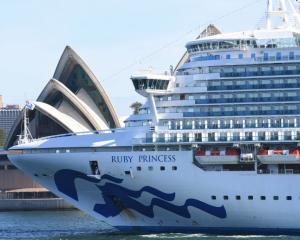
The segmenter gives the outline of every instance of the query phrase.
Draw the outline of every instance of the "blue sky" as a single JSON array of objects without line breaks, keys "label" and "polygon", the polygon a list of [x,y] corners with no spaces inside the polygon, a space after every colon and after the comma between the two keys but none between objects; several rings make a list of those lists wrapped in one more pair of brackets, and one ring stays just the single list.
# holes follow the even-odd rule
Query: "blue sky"
[{"label": "blue sky", "polygon": [[[208,23],[213,23],[225,32],[251,29],[255,27],[264,14],[266,6],[266,0],[148,0],[111,0],[107,1],[93,0],[5,0],[0,2],[0,92],[3,96],[6,104],[18,103],[22,105],[27,100],[35,100],[47,82],[52,76],[60,56],[65,46],[69,45],[84,59],[106,90],[112,102],[120,116],[127,115],[131,112],[129,105],[136,100],[143,101],[134,91],[129,76],[141,69],[153,68],[162,71],[168,70],[170,65],[175,65],[185,50],[184,46],[187,41],[192,40]],[[249,6],[220,19],[220,16],[224,16],[246,5]]]}]

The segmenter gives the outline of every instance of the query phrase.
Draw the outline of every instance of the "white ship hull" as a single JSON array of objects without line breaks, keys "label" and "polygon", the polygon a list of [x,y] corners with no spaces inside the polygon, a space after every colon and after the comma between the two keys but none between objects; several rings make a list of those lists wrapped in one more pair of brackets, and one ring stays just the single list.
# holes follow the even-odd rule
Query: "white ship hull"
[{"label": "white ship hull", "polygon": [[[300,176],[294,175],[261,175],[254,172],[205,172],[194,165],[191,150],[181,152],[131,152],[117,153],[113,152],[42,154],[34,154],[10,155],[10,160],[40,183],[59,196],[65,199],[80,209],[105,222],[114,228],[122,231],[161,232],[189,232],[275,234],[280,233],[293,234],[300,233],[300,207],[299,203],[300,191],[299,184]],[[89,176],[89,160],[98,160],[101,175],[101,179],[95,176]],[[160,156],[160,161],[147,161],[145,157]],[[278,201],[273,201],[273,196],[280,196]],[[293,196],[291,201],[286,201],[286,196]],[[165,166],[165,171],[160,170],[160,166]],[[172,166],[177,166],[177,170],[172,170]],[[137,167],[142,167],[141,171],[136,171]],[[248,200],[248,196],[253,196],[253,200]],[[147,170],[149,166],[153,167],[152,171]],[[224,196],[228,196],[229,200],[224,200]],[[261,200],[261,196],[265,196],[266,200]],[[236,196],[240,196],[240,200],[236,200]],[[130,170],[130,175],[124,172]],[[212,196],[216,197],[215,201]]]}]

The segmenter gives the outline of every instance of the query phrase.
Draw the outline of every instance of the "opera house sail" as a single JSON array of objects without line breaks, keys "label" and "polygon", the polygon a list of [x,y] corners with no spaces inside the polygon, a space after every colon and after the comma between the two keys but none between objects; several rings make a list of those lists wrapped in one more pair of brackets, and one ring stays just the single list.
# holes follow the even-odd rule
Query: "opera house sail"
[{"label": "opera house sail", "polygon": [[[29,127],[33,138],[38,138],[57,134],[103,130],[120,127],[120,123],[117,115],[108,97],[100,83],[95,76],[81,58],[67,45],[60,59],[52,79],[48,83],[43,90],[37,100],[33,103],[35,107],[34,110],[29,112]],[[5,145],[6,149],[15,144],[17,141],[22,129],[22,122],[24,114],[20,114],[20,116],[15,123],[10,132]]]}]

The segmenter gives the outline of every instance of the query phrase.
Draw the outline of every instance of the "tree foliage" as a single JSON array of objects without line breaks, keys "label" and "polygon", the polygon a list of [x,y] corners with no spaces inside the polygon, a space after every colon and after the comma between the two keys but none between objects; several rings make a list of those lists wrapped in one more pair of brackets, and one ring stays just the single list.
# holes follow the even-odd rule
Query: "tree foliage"
[{"label": "tree foliage", "polygon": [[0,129],[0,147],[3,147],[4,144],[6,139],[6,135],[4,129]]},{"label": "tree foliage", "polygon": [[133,114],[138,114],[140,109],[142,105],[140,102],[136,101],[137,102],[132,103],[130,107],[132,110],[133,108]]}]

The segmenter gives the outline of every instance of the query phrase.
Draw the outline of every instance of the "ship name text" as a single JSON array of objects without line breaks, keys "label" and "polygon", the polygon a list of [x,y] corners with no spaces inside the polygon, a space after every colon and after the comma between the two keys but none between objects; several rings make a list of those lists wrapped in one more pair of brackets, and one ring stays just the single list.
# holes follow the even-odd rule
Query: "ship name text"
[{"label": "ship name text", "polygon": [[134,156],[124,155],[126,156],[121,155],[115,156],[116,155],[111,156],[111,159],[112,163],[132,163],[134,159],[135,160],[138,160],[135,162],[143,163],[162,162],[166,163],[170,162],[176,162],[176,156],[174,155],[159,154],[157,155],[144,154],[142,155]]}]

